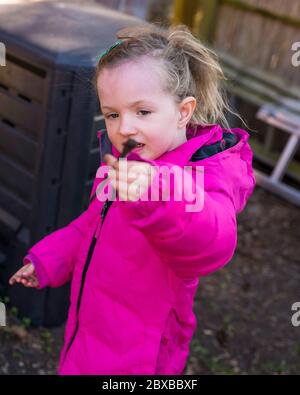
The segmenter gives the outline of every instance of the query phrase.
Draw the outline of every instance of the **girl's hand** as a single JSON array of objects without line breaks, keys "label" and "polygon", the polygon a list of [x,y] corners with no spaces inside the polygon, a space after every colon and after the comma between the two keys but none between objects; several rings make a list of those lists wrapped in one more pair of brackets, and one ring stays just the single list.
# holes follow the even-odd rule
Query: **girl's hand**
[{"label": "girl's hand", "polygon": [[119,196],[122,200],[137,201],[143,193],[147,191],[156,173],[155,167],[145,162],[131,161],[126,160],[126,166],[115,158],[114,155],[106,154],[104,159],[107,165],[112,167],[109,171],[108,176],[114,189],[119,192]]},{"label": "girl's hand", "polygon": [[34,265],[31,263],[29,263],[25,265],[12,276],[9,280],[9,284],[12,285],[16,283],[20,283],[27,287],[38,288],[39,284],[35,271]]}]

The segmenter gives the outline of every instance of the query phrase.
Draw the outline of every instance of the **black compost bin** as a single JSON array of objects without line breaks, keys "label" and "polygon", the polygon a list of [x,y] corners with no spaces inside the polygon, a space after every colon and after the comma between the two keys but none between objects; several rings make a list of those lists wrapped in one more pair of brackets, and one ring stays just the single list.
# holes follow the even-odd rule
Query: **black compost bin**
[{"label": "black compost bin", "polygon": [[33,290],[25,288],[20,285],[8,286],[7,280],[22,264],[23,257],[31,246],[46,235],[66,225],[86,208],[99,161],[97,130],[105,127],[97,98],[92,86],[92,81],[97,57],[116,40],[115,34],[121,27],[144,23],[137,19],[98,5],[90,5],[54,2],[37,2],[39,3],[2,5],[0,12],[0,41],[6,46],[6,66],[0,66],[0,269],[2,280],[2,292],[9,296],[11,305],[17,306],[20,317],[29,317],[34,325],[54,326],[65,322],[69,301],[69,285],[54,289]]}]

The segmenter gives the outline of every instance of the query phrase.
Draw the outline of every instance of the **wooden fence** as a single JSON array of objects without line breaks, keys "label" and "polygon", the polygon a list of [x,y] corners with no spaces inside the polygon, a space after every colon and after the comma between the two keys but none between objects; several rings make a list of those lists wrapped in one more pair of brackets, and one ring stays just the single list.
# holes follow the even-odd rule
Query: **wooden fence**
[{"label": "wooden fence", "polygon": [[300,0],[223,0],[175,0],[173,23],[184,23],[190,27],[195,34],[212,45],[217,50],[240,60],[246,65],[255,67],[279,77],[285,81],[294,85],[300,85],[300,67],[294,67],[291,60],[293,53],[291,47],[293,42],[300,41]]},{"label": "wooden fence", "polygon": [[[183,23],[187,25],[195,35],[204,41],[217,52],[223,69],[227,78],[226,87],[233,107],[247,122],[249,126],[259,132],[251,140],[254,150],[255,158],[259,160],[261,166],[265,166],[271,176],[271,180],[275,179],[277,164],[284,159],[284,151],[291,142],[287,129],[292,133],[300,133],[300,66],[293,64],[292,58],[295,53],[292,49],[293,43],[300,42],[300,0],[176,0],[174,5],[173,24]],[[295,140],[293,150],[289,149],[289,156],[284,165],[287,170],[287,175],[284,179],[284,173],[277,177],[276,182],[284,180],[299,189],[300,181],[300,156],[299,141]],[[274,115],[261,118],[259,109],[270,105],[274,110]],[[286,114],[286,125],[274,121],[273,116],[281,116],[282,111]],[[297,195],[297,201],[300,205],[300,194],[292,189],[291,196]],[[280,185],[282,193],[286,196],[286,186]],[[231,126],[239,126],[234,119],[230,119]]]}]

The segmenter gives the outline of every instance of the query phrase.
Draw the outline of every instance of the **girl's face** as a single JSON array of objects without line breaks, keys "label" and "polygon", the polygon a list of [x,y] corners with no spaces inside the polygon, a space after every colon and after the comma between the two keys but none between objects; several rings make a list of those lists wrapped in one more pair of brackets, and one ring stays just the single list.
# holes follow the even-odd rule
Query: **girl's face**
[{"label": "girl's face", "polygon": [[178,125],[180,115],[179,106],[171,95],[164,92],[162,88],[161,77],[158,71],[159,63],[152,59],[147,58],[136,62],[126,62],[112,69],[104,68],[99,74],[97,81],[97,88],[102,112],[104,116],[109,139],[119,152],[123,150],[123,145],[130,137],[140,143],[144,145],[140,148],[133,149],[144,159],[158,159],[162,154],[175,148],[186,141],[186,128]]}]

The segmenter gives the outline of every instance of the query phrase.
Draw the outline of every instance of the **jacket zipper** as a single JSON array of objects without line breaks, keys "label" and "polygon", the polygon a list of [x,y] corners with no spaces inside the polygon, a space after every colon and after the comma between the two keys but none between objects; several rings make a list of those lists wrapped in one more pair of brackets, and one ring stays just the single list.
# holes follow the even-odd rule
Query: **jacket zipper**
[{"label": "jacket zipper", "polygon": [[65,361],[67,355],[73,343],[75,338],[78,331],[79,323],[78,319],[83,290],[86,276],[88,268],[92,258],[97,239],[99,238],[100,231],[103,225],[104,220],[111,205],[113,201],[107,199],[104,204],[101,213],[101,220],[100,220],[96,230],[94,233],[92,241],[90,245],[87,258],[84,267],[82,274],[80,290],[77,302],[76,313],[76,325],[75,330],[69,343],[66,349],[63,361]]}]

